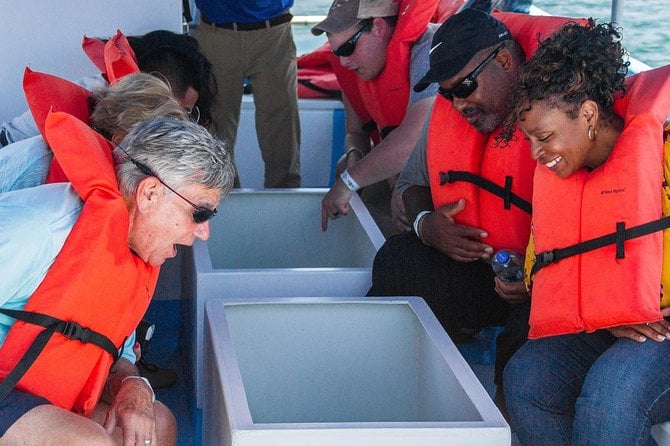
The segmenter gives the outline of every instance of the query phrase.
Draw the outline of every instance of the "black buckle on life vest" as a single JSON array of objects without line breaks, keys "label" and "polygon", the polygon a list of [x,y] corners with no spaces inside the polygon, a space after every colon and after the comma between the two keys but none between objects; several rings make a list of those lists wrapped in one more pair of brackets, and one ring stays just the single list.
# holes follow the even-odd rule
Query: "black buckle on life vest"
[{"label": "black buckle on life vest", "polygon": [[536,264],[539,264],[541,268],[542,267],[543,267],[553,262],[554,262],[555,257],[555,253],[553,249],[552,251],[547,251],[537,254],[536,259]]},{"label": "black buckle on life vest", "polygon": [[65,321],[62,331],[56,330],[69,339],[74,340],[80,341],[84,343],[88,343],[92,342],[93,337],[93,333],[90,329],[86,328],[75,322],[69,321]]},{"label": "black buckle on life vest", "polygon": [[451,178],[450,173],[454,171],[451,171],[447,172],[439,172],[440,184],[441,187],[447,183],[453,183],[455,180]]}]

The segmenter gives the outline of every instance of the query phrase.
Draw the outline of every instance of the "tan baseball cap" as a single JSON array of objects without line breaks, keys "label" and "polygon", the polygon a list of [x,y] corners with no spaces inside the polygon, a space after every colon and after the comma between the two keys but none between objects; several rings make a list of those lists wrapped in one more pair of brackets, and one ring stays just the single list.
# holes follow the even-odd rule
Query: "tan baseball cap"
[{"label": "tan baseball cap", "polygon": [[312,34],[316,35],[320,35],[325,32],[331,34],[345,31],[355,26],[363,20],[376,17],[385,17],[396,16],[398,13],[398,4],[397,0],[334,0],[325,19],[314,26],[311,30]]}]

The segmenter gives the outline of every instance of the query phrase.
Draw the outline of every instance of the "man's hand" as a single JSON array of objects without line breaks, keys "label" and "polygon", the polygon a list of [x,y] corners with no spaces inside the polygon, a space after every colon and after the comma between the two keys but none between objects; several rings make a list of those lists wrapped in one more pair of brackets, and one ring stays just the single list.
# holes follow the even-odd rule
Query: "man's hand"
[{"label": "man's hand", "polygon": [[121,429],[124,446],[140,444],[155,444],[156,440],[155,419],[152,400],[153,392],[142,380],[131,378],[124,381],[113,400],[103,426],[111,436],[117,427]]},{"label": "man's hand", "polygon": [[488,235],[483,229],[455,224],[453,217],[465,208],[465,199],[460,199],[459,201],[445,205],[437,209],[425,218],[422,228],[423,239],[430,245],[457,261],[464,262],[472,262],[480,258],[489,258],[493,252],[492,247],[478,240],[488,237]]},{"label": "man's hand", "polygon": [[335,219],[348,214],[349,210],[349,202],[353,193],[345,185],[342,180],[338,177],[334,185],[330,189],[322,201],[322,221],[321,223],[322,231],[326,231],[327,229],[329,219]]}]

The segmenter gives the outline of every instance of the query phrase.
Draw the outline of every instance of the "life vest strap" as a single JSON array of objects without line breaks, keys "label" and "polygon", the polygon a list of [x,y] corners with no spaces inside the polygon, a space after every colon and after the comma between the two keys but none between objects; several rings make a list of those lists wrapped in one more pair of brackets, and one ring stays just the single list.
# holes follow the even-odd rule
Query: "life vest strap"
[{"label": "life vest strap", "polygon": [[394,130],[399,126],[388,126],[383,128],[380,131],[380,135],[382,139],[384,139]]},{"label": "life vest strap", "polygon": [[55,331],[45,329],[37,336],[21,359],[17,363],[15,367],[7,374],[4,380],[0,382],[0,401],[3,401],[20,380],[37,358]]},{"label": "life vest strap", "polygon": [[624,245],[624,241],[636,238],[670,228],[670,215],[656,220],[626,229],[623,222],[616,223],[616,231],[608,234],[585,241],[563,248],[558,248],[537,254],[530,274],[531,280],[540,269],[550,264],[572,256],[581,254],[613,244],[616,244],[616,258],[625,258]]},{"label": "life vest strap", "polygon": [[59,333],[71,340],[75,340],[85,343],[91,343],[103,349],[114,358],[115,363],[118,358],[118,349],[106,336],[72,321],[65,321],[45,314],[20,310],[0,309],[0,313],[27,323],[44,327],[21,358],[0,384],[0,401],[2,401],[16,385],[34,362],[54,334]]},{"label": "life vest strap", "polygon": [[471,183],[503,199],[505,209],[510,209],[512,204],[526,213],[531,214],[532,210],[532,206],[530,202],[511,192],[512,184],[512,177],[507,175],[504,188],[499,185],[478,175],[465,171],[455,171],[451,170],[447,172],[439,172],[441,187],[447,183],[453,183],[457,181],[463,181]]},{"label": "life vest strap", "polygon": [[371,119],[362,125],[362,130],[368,132],[370,132],[374,130],[377,130],[377,125],[375,121]]}]

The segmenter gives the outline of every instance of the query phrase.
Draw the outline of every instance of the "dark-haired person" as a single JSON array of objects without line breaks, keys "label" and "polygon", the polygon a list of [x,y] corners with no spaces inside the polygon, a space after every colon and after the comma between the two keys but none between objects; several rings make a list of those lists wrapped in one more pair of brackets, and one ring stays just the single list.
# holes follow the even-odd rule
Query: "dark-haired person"
[{"label": "dark-haired person", "polygon": [[532,237],[527,262],[533,276],[529,339],[510,360],[504,374],[505,395],[513,426],[522,445],[649,445],[651,425],[670,419],[670,323],[663,318],[670,315],[668,261],[661,217],[668,215],[670,201],[667,171],[669,144],[664,148],[664,124],[670,113],[670,65],[626,78],[628,64],[619,31],[610,24],[590,21],[587,25],[569,24],[543,43],[523,69],[514,93],[511,122],[516,121],[530,143],[533,158],[538,162],[534,180]]},{"label": "dark-haired person", "polygon": [[[437,0],[416,1],[412,0],[334,0],[325,19],[311,29],[314,35],[326,33],[331,47],[339,62],[335,71],[344,94],[346,126],[345,145],[347,153],[338,167],[338,177],[322,201],[322,229],[327,230],[328,220],[348,214],[351,195],[361,189],[362,197],[385,236],[397,233],[400,226],[409,227],[404,217],[396,221],[391,220],[391,191],[396,178],[418,138],[422,123],[428,115],[436,93],[435,87],[416,93],[410,88],[428,70],[428,55],[433,34],[439,25],[429,23],[437,7]],[[371,142],[369,125],[378,131],[383,139],[373,146]]]},{"label": "dark-haired person", "polygon": [[467,9],[448,19],[433,36],[429,70],[414,89],[422,89],[431,84],[439,84],[439,94],[417,144],[398,180],[397,190],[402,197],[409,220],[413,222],[413,231],[389,238],[376,255],[373,267],[371,296],[416,295],[424,298],[449,334],[457,341],[468,339],[485,326],[507,325],[497,340],[495,382],[501,390],[503,369],[507,360],[527,338],[528,296],[523,283],[509,284],[495,278],[488,260],[497,249],[508,249],[523,255],[529,238],[533,171],[536,165],[530,156],[529,147],[521,134],[507,144],[498,141],[503,122],[509,111],[509,100],[521,66],[537,47],[538,37],[544,38],[567,20],[556,17],[537,17],[512,13],[489,14],[473,9]]},{"label": "dark-haired person", "polygon": [[0,443],[34,445],[52,444],[83,445],[172,445],[176,443],[176,421],[168,408],[156,400],[149,382],[140,376],[134,364],[135,355],[128,341],[151,301],[161,264],[176,255],[176,245],[191,245],[196,238],[206,240],[209,235],[209,219],[215,215],[217,205],[233,185],[234,169],[223,144],[212,137],[203,127],[184,119],[157,119],[138,123],[117,147],[101,137],[85,123],[64,112],[50,113],[45,122],[45,137],[71,182],[48,184],[0,194],[0,258],[5,265],[0,272]]}]

